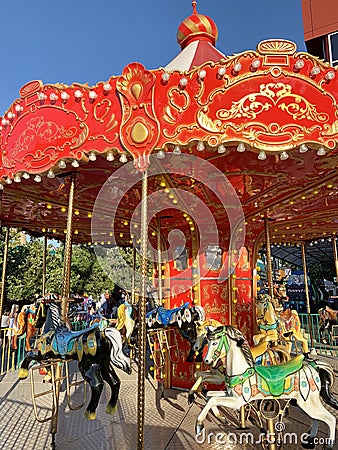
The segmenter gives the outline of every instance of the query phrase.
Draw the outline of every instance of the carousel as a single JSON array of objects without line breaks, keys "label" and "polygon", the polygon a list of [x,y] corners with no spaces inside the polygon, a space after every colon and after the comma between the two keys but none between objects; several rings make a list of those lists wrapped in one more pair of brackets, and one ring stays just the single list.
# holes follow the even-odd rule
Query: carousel
[{"label": "carousel", "polygon": [[[118,285],[109,256],[112,248],[132,247],[140,259],[140,271],[129,267],[132,284],[131,300],[138,308],[138,448],[143,449],[147,323],[147,305],[150,287],[157,307],[183,312],[180,321],[190,321],[193,307],[205,311],[200,319],[214,320],[228,327],[222,341],[245,338],[251,346],[258,326],[255,300],[259,275],[257,265],[258,251],[264,246],[267,257],[269,294],[273,297],[273,288],[270,245],[287,243],[301,246],[306,264],[306,246],[311,240],[331,237],[335,248],[336,242],[338,203],[338,105],[338,74],[335,68],[305,52],[298,52],[294,42],[276,39],[259,42],[257,49],[230,56],[225,55],[216,48],[218,29],[213,19],[198,12],[193,0],[193,12],[179,26],[176,38],[182,50],[166,67],[149,70],[139,63],[130,63],[121,74],[91,86],[84,84],[45,84],[35,79],[22,87],[18,97],[1,117],[0,148],[1,225],[6,231],[7,246],[9,227],[65,242],[64,273],[60,321],[65,324],[68,308],[72,242],[93,246],[103,268]],[[166,387],[191,389],[197,362],[187,362],[191,347],[179,332],[165,335],[167,346],[164,365],[155,366],[155,375],[163,379]],[[311,369],[301,369],[301,362],[297,361],[292,373],[303,370],[311,371],[303,376],[319,378]],[[3,306],[6,261],[4,257],[0,310]],[[330,439],[334,439],[332,420],[323,410],[321,419],[331,424]],[[197,429],[201,430],[203,417],[199,419]],[[161,349],[161,340],[154,344]]]}]

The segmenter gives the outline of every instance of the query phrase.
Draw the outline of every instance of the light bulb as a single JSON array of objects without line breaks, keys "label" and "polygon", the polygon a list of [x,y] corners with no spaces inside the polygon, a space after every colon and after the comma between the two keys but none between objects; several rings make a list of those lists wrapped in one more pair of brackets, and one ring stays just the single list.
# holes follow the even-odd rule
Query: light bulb
[{"label": "light bulb", "polygon": [[317,151],[317,155],[320,156],[324,156],[326,155],[326,151],[324,147],[322,145]]},{"label": "light bulb", "polygon": [[114,155],[112,151],[110,151],[108,152],[106,157],[107,161],[111,161],[110,162],[114,160]]},{"label": "light bulb", "polygon": [[333,80],[335,77],[335,72],[331,70],[332,71],[330,71],[325,75],[325,79],[328,81]]},{"label": "light bulb", "polygon": [[29,179],[30,177],[29,173],[25,172],[23,174],[23,178],[25,179]]},{"label": "light bulb", "polygon": [[42,179],[41,176],[37,174],[36,176],[35,174],[34,181],[37,182],[41,182]]},{"label": "light bulb", "polygon": [[308,150],[308,148],[306,144],[301,144],[299,150],[300,153],[306,153]]},{"label": "light bulb", "polygon": [[179,83],[181,87],[185,87],[188,83],[188,82],[187,78],[181,78],[179,82]]},{"label": "light bulb", "polygon": [[313,67],[310,73],[311,76],[315,76],[319,74],[321,71],[319,67],[318,66],[314,66],[316,67]]},{"label": "light bulb", "polygon": [[201,141],[199,141],[197,145],[197,151],[203,151],[205,150],[205,146],[203,142]]},{"label": "light bulb", "polygon": [[65,102],[69,99],[70,95],[65,91],[62,91],[64,92],[61,92],[61,99]]},{"label": "light bulb", "polygon": [[178,155],[182,154],[181,153],[181,150],[179,146],[177,145],[174,147],[173,154]]},{"label": "light bulb", "polygon": [[217,150],[219,154],[222,154],[226,152],[226,147],[222,144],[221,143],[218,147],[218,150]]},{"label": "light bulb", "polygon": [[169,73],[165,72],[163,73],[162,73],[161,77],[164,82],[168,82],[170,78],[170,77]]},{"label": "light bulb", "polygon": [[64,160],[60,160],[59,164],[58,165],[60,169],[65,169],[66,167],[66,162]]},{"label": "light bulb", "polygon": [[90,152],[89,155],[89,160],[94,162],[95,160],[96,162],[97,157],[95,153],[94,152]]},{"label": "light bulb", "polygon": [[50,169],[47,174],[47,177],[50,178],[55,178],[55,174],[54,174],[53,170]]},{"label": "light bulb", "polygon": [[289,157],[288,153],[284,151],[280,154],[280,160],[287,160]]},{"label": "light bulb", "polygon": [[58,95],[54,94],[56,93],[51,93],[49,97],[52,102],[54,102],[58,100]]},{"label": "light bulb", "polygon": [[103,90],[107,93],[111,91],[112,90],[112,86],[108,83],[105,83],[103,86]]},{"label": "light bulb", "polygon": [[120,162],[125,163],[127,162],[127,157],[125,153],[123,153],[122,155],[121,153],[120,159],[119,157]]},{"label": "light bulb", "polygon": [[225,67],[220,67],[218,70],[218,75],[222,77],[223,76],[225,75],[226,71]]},{"label": "light bulb", "polygon": [[245,152],[246,149],[244,143],[240,142],[237,147],[237,151],[241,153],[241,152]]},{"label": "light bulb", "polygon": [[80,90],[76,90],[74,93],[74,95],[76,99],[80,99],[82,96],[83,98],[83,94]]},{"label": "light bulb", "polygon": [[267,157],[265,152],[264,151],[260,151],[259,156],[258,154],[258,159],[261,160],[266,160],[266,156]]},{"label": "light bulb", "polygon": [[96,92],[94,91],[90,91],[89,93],[89,97],[91,100],[95,100],[98,96]]},{"label": "light bulb", "polygon": [[70,164],[75,168],[78,168],[79,166],[79,162],[76,160],[72,160],[74,161]]},{"label": "light bulb", "polygon": [[304,67],[304,60],[302,59],[298,59],[295,64],[294,68],[297,70],[299,70]]},{"label": "light bulb", "polygon": [[252,69],[256,69],[255,70],[259,68],[261,64],[261,61],[258,59],[254,59],[251,64]]},{"label": "light bulb", "polygon": [[200,79],[204,79],[206,76],[206,70],[203,69],[199,71],[198,75]]},{"label": "light bulb", "polygon": [[21,182],[21,178],[19,174],[16,174],[14,178],[14,182],[18,183]]},{"label": "light bulb", "polygon": [[242,67],[241,63],[237,62],[239,63],[234,64],[233,71],[234,69],[234,72],[238,73],[242,68]]},{"label": "light bulb", "polygon": [[163,159],[165,156],[165,154],[163,150],[159,150],[159,152],[157,154],[157,158],[159,159]]}]

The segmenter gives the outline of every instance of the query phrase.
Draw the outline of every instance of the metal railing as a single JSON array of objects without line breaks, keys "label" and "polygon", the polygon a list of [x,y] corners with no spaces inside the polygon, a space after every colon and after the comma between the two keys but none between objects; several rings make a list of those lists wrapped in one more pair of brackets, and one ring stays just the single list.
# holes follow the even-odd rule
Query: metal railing
[{"label": "metal railing", "polygon": [[[308,314],[303,314],[299,313],[299,317],[301,322],[301,327],[303,332],[303,336],[308,340],[309,348],[313,346],[318,354],[329,356],[338,356],[338,337],[334,333],[330,333],[326,330],[321,337],[318,329],[320,328],[319,321],[319,314],[310,314],[310,318]],[[310,330],[312,330],[312,339],[311,341]],[[325,341],[323,342],[322,338],[325,338]]]}]

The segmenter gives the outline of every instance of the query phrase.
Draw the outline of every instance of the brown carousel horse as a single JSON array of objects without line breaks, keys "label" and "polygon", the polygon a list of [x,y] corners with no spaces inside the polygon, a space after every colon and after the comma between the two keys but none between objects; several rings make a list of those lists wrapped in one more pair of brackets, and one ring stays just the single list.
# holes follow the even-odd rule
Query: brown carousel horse
[{"label": "brown carousel horse", "polygon": [[37,341],[37,348],[27,353],[21,364],[19,372],[19,379],[27,378],[30,364],[34,361],[43,362],[52,359],[77,360],[79,369],[85,381],[89,382],[91,389],[91,399],[86,409],[84,417],[89,420],[94,420],[96,416],[96,409],[98,405],[105,381],[111,387],[111,395],[106,408],[106,413],[113,414],[116,410],[120,387],[120,380],[113,367],[117,367],[130,375],[131,372],[130,359],[123,353],[121,335],[115,327],[106,326],[101,330],[100,323],[96,323],[88,328],[78,331],[71,331],[61,322],[61,308],[56,296],[49,296],[50,298],[42,300],[47,309],[43,334]]},{"label": "brown carousel horse", "polygon": [[28,305],[24,305],[21,310],[18,314],[17,319],[16,329],[14,331],[12,338],[11,346],[13,350],[17,350],[18,346],[17,347],[17,342],[19,337],[26,333],[25,343],[25,347],[26,351],[31,351],[31,340],[34,336],[36,331],[35,323],[36,309],[36,304],[32,304]]},{"label": "brown carousel horse", "polygon": [[327,306],[324,308],[319,309],[318,313],[319,317],[319,333],[321,341],[326,344],[328,342],[327,341],[324,336],[324,332],[327,331],[331,337],[332,333],[332,327],[336,325],[338,325],[338,310],[335,310]]}]

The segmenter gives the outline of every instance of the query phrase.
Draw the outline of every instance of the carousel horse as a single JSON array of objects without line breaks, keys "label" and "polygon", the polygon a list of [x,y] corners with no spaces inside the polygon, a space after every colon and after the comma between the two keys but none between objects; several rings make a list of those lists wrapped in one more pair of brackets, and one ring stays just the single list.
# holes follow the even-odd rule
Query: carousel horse
[{"label": "carousel horse", "polygon": [[[270,341],[265,341],[251,348],[251,352],[256,364],[269,365],[274,365],[285,362],[289,360],[289,356],[282,347],[281,351],[278,346],[270,347]],[[211,367],[210,370],[204,371],[195,371],[194,376],[196,381],[190,390],[188,396],[188,404],[194,403],[195,394],[203,383],[222,384],[224,381],[224,368],[222,363],[215,368]],[[194,352],[202,353],[207,343],[207,328],[211,326],[214,327],[219,327],[225,325],[214,319],[208,319],[203,322],[196,321],[196,330],[197,336],[194,348]],[[206,391],[202,388],[202,392],[206,393]]]},{"label": "carousel horse", "polygon": [[43,301],[46,311],[44,328],[42,336],[37,341],[37,348],[33,351],[28,352],[21,364],[19,372],[19,379],[27,379],[29,366],[32,361],[42,362],[54,358],[66,360],[77,360],[79,369],[84,379],[91,386],[91,398],[85,412],[85,418],[93,421],[96,417],[96,411],[103,388],[103,380],[111,387],[111,395],[106,408],[107,414],[112,414],[116,411],[120,387],[120,380],[115,371],[114,366],[129,374],[131,373],[130,359],[122,352],[122,342],[120,333],[113,327],[105,327],[101,331],[99,322],[81,331],[71,331],[61,322],[61,306],[54,299]]},{"label": "carousel horse", "polygon": [[31,351],[31,339],[35,334],[36,330],[35,323],[36,307],[35,303],[30,305],[24,305],[19,313],[17,317],[17,328],[14,332],[12,337],[12,341],[11,346],[13,350],[17,350],[18,346],[17,345],[17,341],[19,337],[26,333],[25,343],[25,347],[26,351]]},{"label": "carousel horse", "polygon": [[309,352],[308,343],[302,334],[301,329],[301,323],[297,311],[288,309],[287,308],[284,312],[281,306],[274,306],[270,296],[267,294],[257,296],[256,302],[256,312],[257,322],[259,330],[259,334],[253,336],[254,344],[256,345],[267,340],[274,342],[283,341],[287,343],[286,350],[285,350],[285,346],[279,346],[279,348],[284,348],[284,352],[289,353],[289,360],[292,346],[291,339],[292,338],[302,343],[302,350],[306,358],[309,358]]},{"label": "carousel horse", "polygon": [[238,410],[243,406],[258,400],[289,400],[294,399],[299,407],[312,419],[312,425],[306,440],[309,445],[313,444],[318,428],[318,421],[324,421],[329,426],[329,437],[326,441],[325,449],[334,449],[336,419],[324,406],[320,399],[335,409],[338,409],[338,400],[329,392],[334,380],[334,373],[331,366],[321,361],[304,362],[304,355],[299,355],[288,362],[275,366],[267,366],[255,365],[248,343],[242,333],[232,326],[223,326],[221,327],[209,327],[207,332],[208,350],[204,359],[205,363],[215,367],[220,363],[220,355],[224,355],[225,374],[224,379],[226,387],[226,392],[212,391],[207,392],[207,403],[199,415],[196,422],[196,433],[201,433],[204,427],[203,423],[210,409],[220,406],[232,409]]},{"label": "carousel horse", "polygon": [[324,308],[319,309],[318,313],[319,317],[319,332],[320,338],[323,343],[327,344],[327,341],[324,336],[324,332],[327,331],[331,337],[332,333],[332,327],[336,325],[338,325],[338,321],[337,317],[338,315],[338,311],[327,306]]},{"label": "carousel horse", "polygon": [[[180,335],[190,343],[190,350],[186,360],[188,362],[193,362],[195,356],[194,345],[196,341],[196,329],[195,325],[196,321],[205,321],[205,310],[200,306],[191,306],[187,302],[181,306],[171,309],[167,309],[160,306],[155,306],[146,313],[146,325],[147,331],[171,327],[176,328]],[[138,321],[138,305],[132,305],[127,301],[120,305],[117,312],[118,318],[116,329],[121,330],[125,327],[127,330],[126,335],[127,339],[135,341],[137,339]],[[195,362],[202,361],[202,354],[196,356]]]},{"label": "carousel horse", "polygon": [[288,343],[289,341],[289,349],[290,353],[292,345],[291,342],[291,337],[297,341],[301,342],[303,354],[307,356],[309,353],[309,349],[307,339],[305,339],[302,333],[301,328],[301,324],[299,316],[296,310],[290,310],[289,308],[279,313],[279,332]]}]

